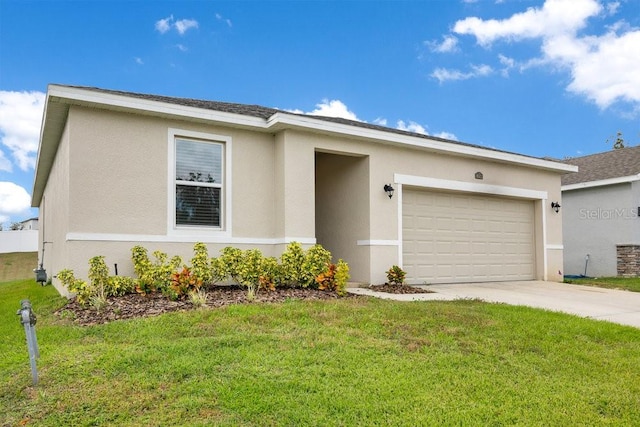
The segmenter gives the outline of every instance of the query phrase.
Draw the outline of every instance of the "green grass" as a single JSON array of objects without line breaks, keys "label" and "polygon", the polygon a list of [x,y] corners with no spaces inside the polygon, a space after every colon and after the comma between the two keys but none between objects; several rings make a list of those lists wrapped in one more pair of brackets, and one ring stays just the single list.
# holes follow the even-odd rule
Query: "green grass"
[{"label": "green grass", "polygon": [[[62,302],[52,287],[40,287],[32,281],[0,283],[0,413],[5,417],[2,425],[16,425],[22,421],[37,426],[84,425],[146,426],[150,425],[293,426],[368,425],[401,426],[432,425],[640,425],[640,329],[533,309],[471,301],[405,303],[372,299],[344,299],[327,302],[290,301],[282,304],[257,304],[171,314],[92,327],[78,327],[51,314]],[[36,327],[41,351],[39,386],[32,387],[24,334],[15,313],[22,298],[30,297],[39,319]]]},{"label": "green grass", "polygon": [[565,279],[565,283],[577,284],[581,285],[594,286],[606,288],[626,290],[636,292],[640,292],[640,278],[606,277],[601,278],[587,278]]},{"label": "green grass", "polygon": [[38,258],[36,252],[18,252],[14,253],[0,253],[0,283],[10,281],[30,278],[34,277],[33,269],[37,268]]}]

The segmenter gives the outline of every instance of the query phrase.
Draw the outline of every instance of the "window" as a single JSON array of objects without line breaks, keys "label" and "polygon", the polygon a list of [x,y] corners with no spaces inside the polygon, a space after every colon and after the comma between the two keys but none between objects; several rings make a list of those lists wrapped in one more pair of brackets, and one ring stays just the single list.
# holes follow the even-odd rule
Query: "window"
[{"label": "window", "polygon": [[220,143],[176,138],[175,143],[175,226],[191,226],[221,228],[222,224],[223,170],[223,156],[224,145]]}]

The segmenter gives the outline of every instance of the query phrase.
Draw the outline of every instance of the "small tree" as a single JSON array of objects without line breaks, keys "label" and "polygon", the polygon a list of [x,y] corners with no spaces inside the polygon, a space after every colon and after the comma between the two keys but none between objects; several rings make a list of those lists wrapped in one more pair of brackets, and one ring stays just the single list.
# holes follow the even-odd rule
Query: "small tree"
[{"label": "small tree", "polygon": [[18,231],[23,229],[23,224],[19,222],[15,222],[11,224],[10,229],[10,230],[14,231]]},{"label": "small tree", "polygon": [[[613,143],[613,149],[620,149],[625,148],[625,141],[624,141],[622,132],[618,131],[616,135],[615,141]],[[608,138],[607,140],[607,144],[611,143],[611,142]]]}]

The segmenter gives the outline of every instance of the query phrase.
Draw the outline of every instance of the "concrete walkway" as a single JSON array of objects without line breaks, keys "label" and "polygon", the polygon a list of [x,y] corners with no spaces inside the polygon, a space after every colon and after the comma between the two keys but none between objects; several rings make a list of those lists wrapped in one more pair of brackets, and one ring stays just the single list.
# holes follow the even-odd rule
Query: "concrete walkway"
[{"label": "concrete walkway", "polygon": [[573,285],[561,283],[538,281],[522,281],[518,282],[501,282],[458,284],[426,285],[416,286],[434,292],[425,294],[393,294],[377,292],[364,288],[348,288],[351,293],[401,301],[419,301],[467,299],[479,299],[484,301],[526,306],[562,312],[599,320],[605,320],[616,323],[640,328],[640,293],[585,286]]}]

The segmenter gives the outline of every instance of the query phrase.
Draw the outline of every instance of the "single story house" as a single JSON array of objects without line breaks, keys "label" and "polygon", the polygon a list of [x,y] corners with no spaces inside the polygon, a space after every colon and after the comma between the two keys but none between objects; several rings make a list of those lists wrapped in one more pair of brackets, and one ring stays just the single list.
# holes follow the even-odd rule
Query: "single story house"
[{"label": "single story house", "polygon": [[608,276],[640,276],[640,147],[626,147],[605,152],[566,160],[566,162],[579,167],[579,173],[563,175],[562,180],[562,211],[564,235],[564,269],[567,274],[597,277]]},{"label": "single story house", "polygon": [[352,282],[384,283],[386,270],[395,263],[406,270],[409,284],[525,280],[562,280],[562,218],[550,206],[561,198],[561,175],[578,169],[567,164],[344,119],[312,116],[258,106],[159,96],[75,86],[50,85],[47,92],[34,185],[32,205],[39,208],[41,234],[40,245],[46,245],[45,268],[52,274],[71,267],[79,277],[86,277],[89,257],[104,255],[109,266],[118,265],[119,274],[134,275],[129,253],[134,244],[190,258],[194,242],[205,241],[213,257],[224,247],[257,248],[268,256],[278,256],[291,240],[307,245],[319,243],[350,264]]}]

